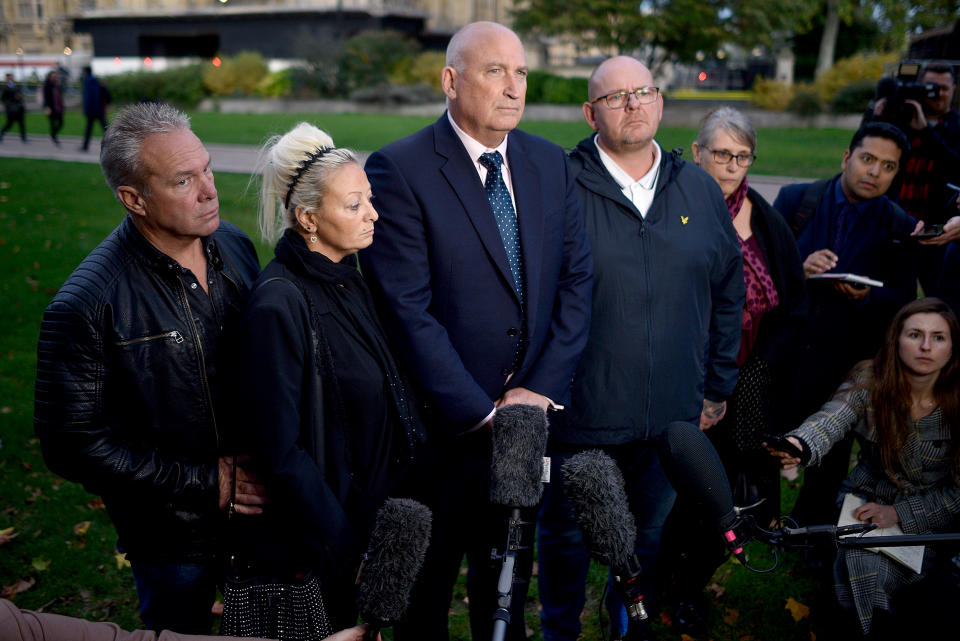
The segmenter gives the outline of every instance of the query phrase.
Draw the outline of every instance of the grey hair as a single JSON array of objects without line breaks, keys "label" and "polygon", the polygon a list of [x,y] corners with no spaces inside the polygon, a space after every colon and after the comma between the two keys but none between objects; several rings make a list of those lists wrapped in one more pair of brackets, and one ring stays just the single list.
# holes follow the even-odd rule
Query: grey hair
[{"label": "grey hair", "polygon": [[[259,166],[262,180],[258,212],[258,224],[261,237],[272,245],[286,229],[298,227],[295,211],[298,205],[312,211],[320,210],[331,176],[345,165],[352,163],[360,166],[359,158],[352,150],[334,147],[334,143],[329,134],[306,122],[301,122],[286,134],[273,136],[261,147]],[[330,148],[304,170],[291,191],[288,208],[284,204],[292,181],[305,160],[321,148]]]},{"label": "grey hair", "polygon": [[100,165],[108,185],[116,196],[119,186],[129,186],[135,188],[144,196],[149,196],[147,172],[143,166],[141,155],[143,145],[146,139],[154,135],[167,134],[190,129],[189,116],[169,104],[156,102],[143,102],[126,107],[118,113],[104,132],[100,152]]},{"label": "grey hair", "polygon": [[696,140],[699,147],[707,147],[720,130],[724,131],[731,135],[734,139],[748,146],[752,154],[756,151],[757,139],[756,131],[748,117],[738,110],[730,107],[720,107],[708,111],[701,121]]}]

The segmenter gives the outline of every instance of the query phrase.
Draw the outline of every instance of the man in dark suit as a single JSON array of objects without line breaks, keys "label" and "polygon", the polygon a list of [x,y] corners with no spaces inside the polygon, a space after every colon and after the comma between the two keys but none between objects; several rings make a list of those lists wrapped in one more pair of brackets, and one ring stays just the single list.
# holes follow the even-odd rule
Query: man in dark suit
[{"label": "man in dark suit", "polygon": [[[409,625],[397,627],[397,638],[447,639],[448,610],[462,558],[466,552],[473,639],[490,638],[498,569],[490,561],[490,550],[505,543],[504,515],[490,504],[491,423],[497,407],[520,403],[556,409],[566,401],[574,369],[586,339],[590,312],[592,262],[575,191],[561,147],[515,129],[523,112],[527,71],[523,46],[513,31],[494,23],[475,23],[462,28],[450,41],[441,80],[449,110],[434,124],[371,155],[365,167],[382,216],[376,242],[361,254],[361,265],[373,284],[397,347],[418,388],[434,448],[419,477],[417,495],[435,512],[431,545],[408,615]],[[524,638],[522,609],[532,565],[531,551],[525,550],[517,569],[509,638]]]},{"label": "man in dark suit", "polygon": [[[827,401],[856,362],[875,356],[890,321],[899,308],[917,296],[916,240],[910,235],[917,233],[918,223],[885,195],[910,147],[904,134],[891,124],[872,121],[857,131],[842,159],[840,174],[825,182],[784,186],[774,204],[794,230],[807,279],[810,307],[807,338],[800,355],[788,420],[795,427]],[[834,503],[840,484],[848,473],[851,439],[842,447],[834,447],[819,467],[806,469],[803,487],[792,515],[804,525],[835,522],[840,510]],[[882,286],[835,280],[829,276],[851,273],[882,282]],[[831,566],[826,559],[814,558],[815,565]]]}]

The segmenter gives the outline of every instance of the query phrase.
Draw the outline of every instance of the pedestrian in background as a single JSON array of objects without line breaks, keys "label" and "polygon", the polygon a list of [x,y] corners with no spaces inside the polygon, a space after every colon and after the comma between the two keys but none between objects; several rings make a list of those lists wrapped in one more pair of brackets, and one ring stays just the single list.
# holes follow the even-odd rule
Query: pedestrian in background
[{"label": "pedestrian in background", "polygon": [[107,126],[106,108],[110,101],[110,96],[109,92],[92,73],[92,69],[87,65],[82,72],[82,91],[83,109],[86,120],[83,143],[80,150],[87,152],[94,122],[98,120],[104,132]]},{"label": "pedestrian in background", "polygon": [[48,116],[50,123],[50,131],[51,139],[58,148],[60,144],[57,135],[63,126],[63,115],[64,109],[63,105],[62,90],[58,72],[52,69],[48,74],[43,86],[43,105],[45,114]]}]

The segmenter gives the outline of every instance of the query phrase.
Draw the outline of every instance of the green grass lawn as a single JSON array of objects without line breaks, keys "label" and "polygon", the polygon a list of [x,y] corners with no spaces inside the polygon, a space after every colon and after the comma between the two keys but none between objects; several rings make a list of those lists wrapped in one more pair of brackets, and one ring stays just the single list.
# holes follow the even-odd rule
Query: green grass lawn
[{"label": "green grass lawn", "polygon": [[[416,131],[435,119],[430,117],[402,116],[374,114],[221,114],[205,112],[191,112],[192,127],[204,142],[260,145],[271,135],[286,132],[299,122],[308,121],[328,131],[338,145],[364,151],[373,151],[392,141]],[[839,172],[840,161],[853,133],[842,129],[787,128],[783,129],[762,129],[758,131],[758,158],[751,171],[759,175],[824,178]],[[521,124],[522,129],[544,137],[569,150],[591,133],[585,122],[573,122],[524,120]],[[665,150],[681,148],[685,159],[692,159],[690,148],[697,129],[685,127],[661,127],[656,139]],[[83,132],[83,117],[78,113],[71,112],[66,115],[63,135],[81,136]],[[41,135],[48,131],[48,123],[42,114],[32,113],[27,116],[28,133]],[[98,124],[94,135],[99,136]]]},{"label": "green grass lawn", "polygon": [[[127,628],[137,627],[136,600],[131,571],[115,558],[115,532],[99,501],[78,486],[52,475],[45,467],[32,428],[32,404],[38,330],[43,309],[74,267],[120,220],[124,213],[108,191],[97,165],[0,158],[0,440],[0,589],[22,581],[28,587],[14,598],[23,607],[101,620],[112,620]],[[782,641],[810,640],[811,619],[795,621],[784,607],[790,598],[811,607],[814,618],[829,594],[812,581],[793,553],[782,558],[783,567],[774,573],[757,575],[732,562],[722,567],[714,578],[716,607],[710,614],[710,638],[719,641],[775,639]],[[248,181],[244,175],[217,174],[222,215],[254,236],[254,196],[241,196]],[[604,569],[592,568],[584,638],[593,641],[601,639],[596,612],[603,584]],[[451,618],[454,639],[469,638],[462,581],[454,600]],[[540,639],[535,591],[530,592],[527,620],[536,640]],[[756,543],[750,552],[761,566],[770,553]],[[666,622],[656,622],[666,640],[680,637]],[[269,248],[259,247],[263,263],[272,255]],[[345,137],[353,128],[338,120]],[[5,542],[4,531],[9,528],[16,537]],[[785,485],[789,503],[795,490]],[[426,121],[410,120],[411,129]],[[212,139],[212,133],[201,131],[201,137]],[[205,125],[202,117],[195,120],[198,128]],[[686,132],[669,132],[681,139]],[[252,121],[268,130],[265,121]],[[584,134],[571,134],[571,141]]]}]

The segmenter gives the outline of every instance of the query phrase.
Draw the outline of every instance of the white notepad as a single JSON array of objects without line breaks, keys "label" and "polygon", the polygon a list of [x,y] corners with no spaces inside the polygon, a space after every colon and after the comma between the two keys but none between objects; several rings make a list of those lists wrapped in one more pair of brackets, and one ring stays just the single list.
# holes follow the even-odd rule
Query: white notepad
[{"label": "white notepad", "polygon": [[[885,547],[865,548],[870,551],[884,554],[908,568],[919,574],[922,568],[924,550],[923,546],[896,546],[892,547]],[[867,502],[854,494],[849,493],[845,495],[839,519],[837,525],[842,526],[854,524],[863,524],[853,516],[855,510]],[[879,537],[905,534],[897,523],[887,528],[879,528],[861,535],[853,534],[849,536]]]}]

